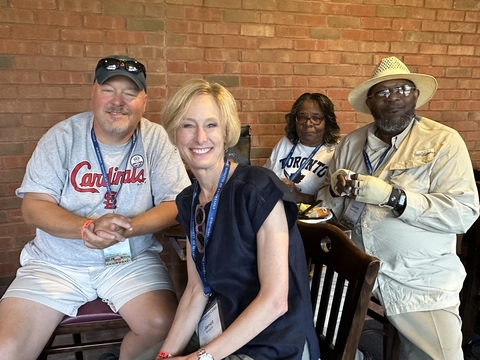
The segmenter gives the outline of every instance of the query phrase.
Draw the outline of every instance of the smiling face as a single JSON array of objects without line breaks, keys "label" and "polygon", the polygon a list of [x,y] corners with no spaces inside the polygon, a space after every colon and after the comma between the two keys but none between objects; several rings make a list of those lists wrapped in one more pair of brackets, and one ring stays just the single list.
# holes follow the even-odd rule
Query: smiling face
[{"label": "smiling face", "polygon": [[[296,123],[296,131],[301,143],[307,146],[314,147],[321,143],[323,139],[325,127],[325,119],[319,125],[314,125],[309,118],[304,124],[300,124]],[[323,118],[324,114],[317,103],[309,100],[307,100],[300,105],[297,114],[297,118],[303,116],[311,118],[312,117],[316,117]]]},{"label": "smiling face", "polygon": [[106,144],[122,144],[128,141],[138,125],[145,110],[147,95],[144,91],[140,91],[132,80],[123,76],[116,76],[107,80],[102,84],[95,83],[93,86],[91,102],[94,115],[94,127],[95,133],[99,141]]},{"label": "smiling face", "polygon": [[221,121],[221,112],[214,98],[210,95],[198,95],[192,101],[178,128],[176,145],[182,157],[196,176],[198,171],[214,169],[222,169],[223,165],[225,136],[225,126],[223,121]]},{"label": "smiling face", "polygon": [[393,134],[397,134],[403,131],[409,124],[414,113],[419,93],[417,89],[411,91],[408,95],[393,91],[393,89],[408,85],[414,87],[416,86],[411,81],[404,79],[394,79],[385,81],[375,85],[369,90],[369,96],[386,89],[390,89],[390,97],[379,98],[375,96],[366,99],[366,103],[370,110],[374,118],[376,124],[379,129],[387,133]]}]

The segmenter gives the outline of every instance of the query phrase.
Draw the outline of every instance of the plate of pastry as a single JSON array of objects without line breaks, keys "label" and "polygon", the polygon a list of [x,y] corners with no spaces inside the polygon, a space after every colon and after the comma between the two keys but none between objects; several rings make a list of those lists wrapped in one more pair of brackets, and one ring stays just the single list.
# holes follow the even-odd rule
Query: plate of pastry
[{"label": "plate of pastry", "polygon": [[[316,223],[325,222],[332,219],[333,215],[329,208],[321,206],[319,201],[307,207],[304,211],[301,211],[298,217],[298,220],[307,223]],[[302,206],[299,206],[299,209],[302,209]]]}]

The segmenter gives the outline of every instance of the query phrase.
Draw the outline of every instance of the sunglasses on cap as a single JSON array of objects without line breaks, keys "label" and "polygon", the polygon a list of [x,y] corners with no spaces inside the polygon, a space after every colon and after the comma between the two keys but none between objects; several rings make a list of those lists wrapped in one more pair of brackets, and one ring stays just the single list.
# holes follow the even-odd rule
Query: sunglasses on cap
[{"label": "sunglasses on cap", "polygon": [[139,62],[135,60],[121,60],[113,58],[102,58],[97,64],[95,71],[100,68],[103,68],[109,71],[113,71],[122,68],[128,72],[136,74],[143,73],[146,79],[146,73],[145,66]]}]

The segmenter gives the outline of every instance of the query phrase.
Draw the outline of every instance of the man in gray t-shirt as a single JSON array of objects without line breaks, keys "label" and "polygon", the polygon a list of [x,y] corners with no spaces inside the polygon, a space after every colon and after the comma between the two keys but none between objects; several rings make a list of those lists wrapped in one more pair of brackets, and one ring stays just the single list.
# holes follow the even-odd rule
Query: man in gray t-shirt
[{"label": "man in gray t-shirt", "polygon": [[167,270],[154,248],[159,249],[153,233],[173,225],[177,210],[174,200],[177,194],[190,183],[178,153],[169,140],[163,127],[142,117],[145,110],[147,97],[145,67],[136,60],[127,56],[113,55],[100,60],[96,68],[92,94],[92,112],[78,114],[55,125],[40,140],[28,164],[24,179],[16,194],[23,199],[22,213],[26,222],[36,227],[36,237],[23,248],[20,260],[21,266],[15,279],[0,302],[0,353],[10,359],[35,359],[64,315],[75,316],[80,305],[99,297],[109,304],[113,311],[118,311],[130,326],[130,332],[125,336],[121,349],[121,359],[133,359],[146,348],[164,339],[175,314],[177,300]]}]

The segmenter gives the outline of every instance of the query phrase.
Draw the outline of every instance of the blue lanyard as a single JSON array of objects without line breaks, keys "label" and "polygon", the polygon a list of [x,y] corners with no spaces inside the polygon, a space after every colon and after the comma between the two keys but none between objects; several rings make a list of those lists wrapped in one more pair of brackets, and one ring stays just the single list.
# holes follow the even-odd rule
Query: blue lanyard
[{"label": "blue lanyard", "polygon": [[[105,183],[106,188],[108,193],[113,200],[114,198],[113,193],[111,189],[111,185],[110,184],[105,166],[98,142],[95,134],[93,125],[91,131],[91,136],[93,144],[99,165],[102,173],[102,177]],[[128,165],[128,160],[131,156],[136,143],[136,130],[132,136],[129,153],[127,159],[125,166],[125,172]],[[123,184],[123,179],[120,183],[117,193],[118,194]],[[116,209],[116,205],[115,206]]]},{"label": "blue lanyard", "polygon": [[299,139],[295,140],[294,144],[287,157],[284,161],[284,174],[286,178],[287,179],[293,181],[301,172],[306,166],[313,157],[318,151],[323,144],[323,143],[318,144],[309,156],[303,163],[296,172],[290,175],[286,172],[286,167],[288,162],[291,158],[292,157],[297,145],[298,145]]},{"label": "blue lanyard", "polygon": [[364,161],[370,175],[374,175],[377,171],[382,163],[385,159],[386,155],[387,155],[391,148],[391,144],[382,155],[379,160],[375,168],[373,168],[371,162],[367,153],[366,150],[368,139],[367,139],[364,146],[363,153]]},{"label": "blue lanyard", "polygon": [[218,203],[221,191],[226,182],[230,167],[230,162],[226,157],[225,159],[224,165],[218,182],[217,189],[211,202],[210,210],[209,210],[205,227],[204,250],[201,266],[201,269],[195,260],[197,248],[196,244],[195,223],[195,203],[199,193],[199,186],[198,181],[195,181],[191,209],[190,234],[191,255],[196,264],[198,270],[203,284],[205,296],[211,296],[211,289],[206,280],[206,254],[207,244],[210,238],[215,220],[218,206]]}]

